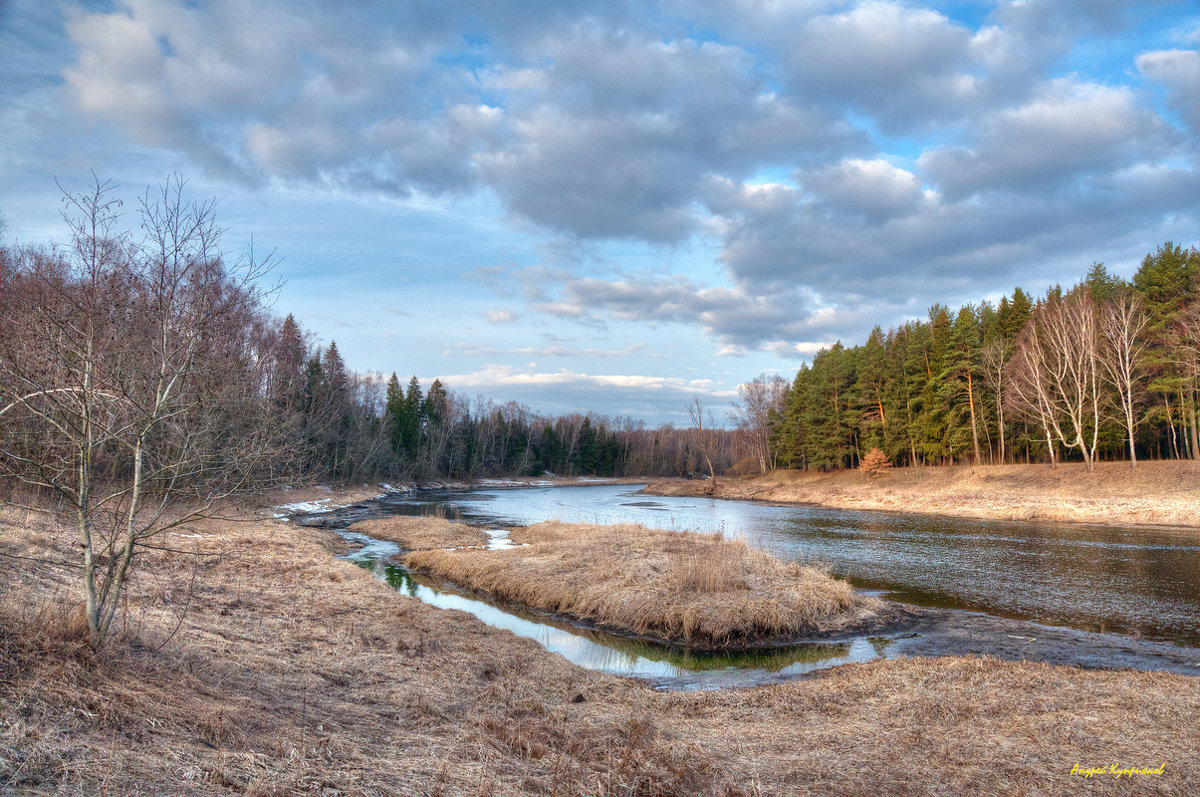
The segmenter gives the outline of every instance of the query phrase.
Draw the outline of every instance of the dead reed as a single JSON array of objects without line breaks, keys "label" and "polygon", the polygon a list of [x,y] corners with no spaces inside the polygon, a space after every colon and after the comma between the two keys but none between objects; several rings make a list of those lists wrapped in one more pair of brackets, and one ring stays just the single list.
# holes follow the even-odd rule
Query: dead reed
[{"label": "dead reed", "polygon": [[402,549],[412,551],[418,550],[486,545],[490,538],[483,531],[465,524],[446,520],[445,510],[440,507],[442,514],[418,517],[394,517],[366,520],[351,525],[348,530],[365,534],[374,538],[395,541]]},{"label": "dead reed", "polygon": [[606,526],[562,523],[555,521],[513,531],[512,539],[530,544],[507,551],[429,550],[409,554],[404,561],[410,568],[512,602],[585,620],[616,630],[702,648],[748,647],[776,640],[869,625],[890,618],[885,603],[855,593],[851,586],[814,567],[784,562],[748,546],[743,539],[727,540],[720,536],[656,530],[633,524]]}]

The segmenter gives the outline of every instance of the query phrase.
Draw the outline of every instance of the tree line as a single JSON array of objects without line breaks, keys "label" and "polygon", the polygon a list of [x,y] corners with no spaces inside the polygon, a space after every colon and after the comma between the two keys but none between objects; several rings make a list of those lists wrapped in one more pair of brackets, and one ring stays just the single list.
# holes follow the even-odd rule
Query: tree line
[{"label": "tree line", "polygon": [[[394,372],[385,383],[373,374],[362,375],[347,369],[333,341],[327,346],[309,344],[297,321],[290,314],[279,325],[278,334],[282,355],[276,367],[285,388],[282,400],[295,435],[291,449],[298,452],[290,467],[298,479],[353,482],[399,479],[423,483],[491,477],[542,476],[658,476],[695,474],[707,468],[706,450],[720,450],[717,468],[727,468],[733,455],[732,432],[665,425],[650,429],[642,422],[628,417],[612,418],[591,412],[554,416],[538,413],[521,404],[468,396],[450,389],[436,378],[426,388],[415,375],[404,384]],[[710,437],[718,438],[711,447],[706,443]]]},{"label": "tree line", "polygon": [[[553,475],[636,476],[681,475],[730,465],[733,432],[668,425],[651,428],[631,418],[612,418],[586,411],[559,416],[540,414],[522,405],[468,397],[435,380],[425,386],[414,376],[406,383],[348,369],[335,342],[319,342],[290,314],[281,319],[270,311],[272,255],[226,251],[212,202],[188,202],[182,180],[173,176],[156,194],[148,192],[130,214],[107,182],[98,181],[83,194],[64,193],[64,214],[69,240],[57,246],[0,246],[0,469],[34,489],[52,489],[70,480],[75,464],[52,474],[84,447],[92,476],[111,481],[131,468],[122,448],[125,435],[143,427],[156,430],[143,443],[142,454],[166,450],[169,439],[188,450],[177,455],[189,463],[154,477],[152,485],[168,479],[173,487],[221,478],[220,461],[248,467],[225,468],[226,478],[253,465],[250,481],[279,483],[470,479],[482,477]],[[164,396],[144,394],[160,382]]]},{"label": "tree line", "polygon": [[839,343],[822,350],[798,372],[771,409],[766,431],[772,460],[784,467],[825,470],[857,467],[868,452],[878,448],[893,464],[906,465],[1082,461],[1090,468],[1098,459],[1127,459],[1134,468],[1139,458],[1200,459],[1197,413],[1200,372],[1200,252],[1167,241],[1146,257],[1128,282],[1098,263],[1071,289],[1053,286],[1037,299],[1019,287],[999,301],[964,305],[955,312],[940,303],[930,308],[926,319],[910,321],[885,333],[877,326],[861,346],[847,347]]},{"label": "tree line", "polygon": [[77,561],[37,561],[80,570],[90,637],[97,646],[108,636],[136,558],[145,548],[172,550],[164,533],[205,517],[222,516],[235,498],[284,485],[400,479],[422,481],[522,475],[679,475],[727,467],[732,432],[711,428],[646,427],[639,422],[584,413],[546,417],[514,403],[467,398],[435,380],[424,389],[415,376],[403,388],[395,374],[388,382],[347,368],[335,342],[322,346],[290,314],[281,320],[271,312],[273,253],[227,250],[212,201],[189,201],[183,180],[174,175],[127,210],[110,182],[97,178],[87,191],[62,193],[66,241],[54,246],[0,244],[0,505],[57,515],[76,529],[80,553]]}]

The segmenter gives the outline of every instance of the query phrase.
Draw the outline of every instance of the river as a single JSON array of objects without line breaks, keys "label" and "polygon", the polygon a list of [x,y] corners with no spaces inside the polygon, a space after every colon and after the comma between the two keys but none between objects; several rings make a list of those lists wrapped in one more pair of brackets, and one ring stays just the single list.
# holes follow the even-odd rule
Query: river
[{"label": "river", "polygon": [[[530,638],[581,666],[644,678],[667,688],[715,688],[786,680],[825,668],[879,657],[978,654],[1092,667],[1128,667],[1200,674],[1200,547],[1185,531],[1084,525],[1001,522],[688,497],[658,497],[641,494],[639,485],[595,484],[585,486],[398,492],[364,504],[300,518],[302,524],[336,528],[356,549],[346,555],[408,595],[439,607],[467,610],[487,623]],[[752,544],[785,559],[821,563],[856,586],[891,600],[927,608],[913,625],[880,635],[834,638],[757,653],[700,655],[640,640],[632,640],[493,601],[414,576],[392,562],[398,546],[347,531],[349,525],[365,518],[436,513],[480,526],[494,535],[493,547],[504,547],[505,528],[553,519],[589,523],[636,523],[657,528],[743,535]]]},{"label": "river", "polygon": [[383,501],[386,513],[422,514],[439,505],[452,517],[498,526],[526,525],[550,519],[594,523],[637,523],[658,528],[744,535],[749,542],[787,560],[819,561],[860,588],[877,590],[890,599],[925,606],[968,610],[1091,631],[1120,633],[1192,646],[1200,644],[1200,544],[1191,531],[1076,524],[1003,522],[688,497],[659,497],[640,494],[640,485],[603,485],[397,494]]}]

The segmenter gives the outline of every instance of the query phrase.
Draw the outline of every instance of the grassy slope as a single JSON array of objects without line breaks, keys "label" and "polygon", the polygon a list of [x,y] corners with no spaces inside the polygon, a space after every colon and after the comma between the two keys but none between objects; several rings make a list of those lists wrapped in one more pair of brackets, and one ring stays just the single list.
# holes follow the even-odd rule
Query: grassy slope
[{"label": "grassy slope", "polygon": [[509,551],[431,550],[409,554],[404,561],[410,568],[519,604],[587,620],[612,629],[700,647],[744,647],[767,640],[813,634],[878,623],[886,611],[884,602],[855,593],[848,583],[833,578],[816,568],[783,562],[738,540],[729,541],[715,535],[656,530],[633,524],[606,526],[549,522],[513,531],[513,541],[531,543]]},{"label": "grassy slope", "polygon": [[[873,509],[995,519],[1164,525],[1194,527],[1200,524],[1200,462],[1145,462],[1132,472],[1127,463],[1101,463],[1090,473],[1080,464],[1071,463],[1052,469],[1045,465],[967,466],[894,469],[874,482],[855,470],[828,473],[781,471],[754,479],[720,478],[716,497],[807,503],[846,509]],[[669,480],[651,484],[646,492],[663,495],[702,495],[706,482]]]},{"label": "grassy slope", "polygon": [[[55,600],[73,596],[67,579],[26,561],[0,558],[0,791],[72,795],[495,794],[790,795],[1077,794],[1086,789],[1072,765],[1166,765],[1165,775],[1120,782],[1105,777],[1086,784],[1087,793],[1187,795],[1199,793],[1200,679],[1148,673],[1100,672],[968,658],[885,661],[847,667],[801,682],[734,692],[658,693],[635,682],[580,670],[528,640],[488,627],[462,612],[437,610],[391,590],[359,567],[332,559],[333,534],[263,521],[248,524],[210,523],[203,538],[171,537],[171,546],[223,553],[220,557],[147,556],[131,593],[129,633],[101,657],[79,642],[79,624]],[[0,518],[0,552],[70,555],[70,537],[53,526],[6,511]]]}]

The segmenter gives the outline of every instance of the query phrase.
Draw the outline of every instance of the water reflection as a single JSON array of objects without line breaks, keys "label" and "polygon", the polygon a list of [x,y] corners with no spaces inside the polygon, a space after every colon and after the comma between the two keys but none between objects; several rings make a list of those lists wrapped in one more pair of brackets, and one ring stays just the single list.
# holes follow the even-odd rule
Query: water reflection
[{"label": "water reflection", "polygon": [[499,606],[422,578],[385,560],[399,551],[395,543],[377,540],[352,532],[339,532],[347,539],[364,547],[343,556],[373,571],[376,576],[401,592],[436,607],[466,611],[488,624],[534,640],[577,665],[610,673],[645,678],[675,678],[736,670],[791,676],[848,663],[866,661],[883,656],[888,641],[875,638],[836,644],[811,644],[726,653],[688,650],[578,627],[556,618],[508,606]]},{"label": "water reflection", "polygon": [[614,523],[634,522],[658,528],[744,534],[751,543],[786,559],[823,562],[857,586],[880,590],[885,596],[920,605],[971,610],[1087,630],[1127,633],[1194,646],[1200,643],[1200,546],[1190,532],[1077,524],[1001,522],[740,502],[706,498],[642,496],[630,485],[591,485],[587,486],[440,493],[400,496],[390,499],[381,511],[398,514],[425,514],[435,507],[449,516],[497,526],[522,525],[553,519],[575,522]]}]

